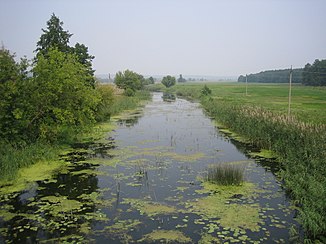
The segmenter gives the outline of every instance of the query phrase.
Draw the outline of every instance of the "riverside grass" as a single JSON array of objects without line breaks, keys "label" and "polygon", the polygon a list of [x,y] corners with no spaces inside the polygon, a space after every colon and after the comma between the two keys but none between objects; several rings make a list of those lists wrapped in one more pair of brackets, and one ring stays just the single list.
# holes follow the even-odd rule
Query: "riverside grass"
[{"label": "riverside grass", "polygon": [[205,84],[191,84],[179,85],[171,89],[179,95],[200,99],[203,106],[209,114],[222,124],[238,134],[245,137],[250,142],[262,148],[274,151],[281,160],[282,168],[280,175],[284,181],[286,187],[299,211],[299,218],[305,230],[307,243],[312,240],[326,242],[326,161],[326,89],[322,87],[307,87],[296,84],[292,89],[292,110],[291,117],[287,117],[287,98],[288,86],[279,84],[248,84],[248,96],[245,95],[245,85],[237,83],[206,83],[212,91],[212,96],[200,97],[200,91]]}]

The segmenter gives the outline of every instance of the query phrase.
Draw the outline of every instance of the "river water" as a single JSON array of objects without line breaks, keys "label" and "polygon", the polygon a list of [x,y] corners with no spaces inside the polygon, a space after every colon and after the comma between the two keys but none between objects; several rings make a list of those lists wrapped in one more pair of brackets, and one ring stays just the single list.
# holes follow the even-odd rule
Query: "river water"
[{"label": "river water", "polygon": [[[84,243],[157,243],[165,242],[178,243],[287,243],[298,240],[294,230],[301,229],[295,219],[295,212],[280,183],[272,172],[275,161],[250,156],[250,152],[254,149],[242,143],[234,141],[216,127],[211,119],[204,114],[199,104],[180,99],[163,101],[161,93],[153,93],[153,99],[143,109],[117,119],[117,128],[100,141],[75,145],[74,150],[62,156],[64,167],[50,178],[36,181],[27,190],[0,195],[0,243],[54,243],[61,242]],[[220,186],[204,182],[209,165],[230,164],[241,168],[244,172],[245,182],[240,186]]]}]

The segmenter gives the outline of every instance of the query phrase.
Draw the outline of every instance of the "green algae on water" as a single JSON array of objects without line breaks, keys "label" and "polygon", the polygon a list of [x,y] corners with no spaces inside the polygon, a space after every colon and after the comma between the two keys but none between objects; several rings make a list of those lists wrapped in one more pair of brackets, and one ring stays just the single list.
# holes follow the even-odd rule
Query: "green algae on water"
[{"label": "green algae on water", "polygon": [[177,212],[177,210],[175,207],[164,204],[154,202],[138,199],[126,198],[128,199],[124,199],[123,203],[126,204],[130,204],[132,208],[134,208],[140,211],[140,213],[146,215],[150,217],[163,214],[172,214]]},{"label": "green algae on water", "polygon": [[258,205],[254,204],[236,203],[232,202],[233,198],[240,197],[245,199],[249,199],[255,195],[255,189],[253,184],[245,182],[242,186],[222,186],[211,183],[205,182],[203,184],[203,189],[198,191],[200,193],[210,193],[210,195],[195,200],[197,201],[187,201],[186,206],[191,213],[195,213],[199,215],[204,219],[211,220],[218,219],[218,224],[225,228],[240,229],[254,231],[259,231],[261,222],[262,222],[259,217],[259,213],[260,209]]},{"label": "green algae on water", "polygon": [[31,187],[35,181],[39,181],[50,180],[56,174],[66,169],[68,164],[60,161],[53,161],[49,162],[39,162],[26,168],[22,168],[18,171],[19,177],[14,180],[0,183],[0,195],[10,194],[15,192],[19,192],[27,189]]},{"label": "green algae on water", "polygon": [[154,231],[150,233],[145,235],[139,242],[145,242],[143,241],[150,242],[155,242],[174,243],[191,243],[192,241],[192,239],[184,235],[181,231],[173,230],[154,230]]}]

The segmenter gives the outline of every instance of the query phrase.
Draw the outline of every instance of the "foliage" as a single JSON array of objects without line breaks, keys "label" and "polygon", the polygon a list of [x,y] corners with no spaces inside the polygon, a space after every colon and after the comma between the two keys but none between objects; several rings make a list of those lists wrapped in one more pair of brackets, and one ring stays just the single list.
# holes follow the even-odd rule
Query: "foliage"
[{"label": "foliage", "polygon": [[95,57],[89,54],[88,51],[88,46],[87,48],[84,44],[76,43],[74,48],[72,48],[72,53],[76,55],[78,62],[82,64],[85,68],[87,72],[88,76],[87,82],[94,88],[95,87],[95,83],[94,72],[95,72],[92,68],[92,61]]},{"label": "foliage", "polygon": [[84,126],[95,121],[94,110],[99,102],[100,98],[94,89],[91,88],[88,81],[89,75],[82,64],[77,61],[73,55],[63,53],[56,49],[50,49],[46,57],[40,54],[36,65],[33,69],[33,81],[30,85],[30,89],[33,93],[33,98],[28,113],[29,120],[28,129],[33,132],[33,135],[37,135],[43,138],[51,139],[55,138],[59,132],[58,129],[62,126]]},{"label": "foliage", "polygon": [[3,140],[15,141],[20,144],[20,130],[22,125],[20,120],[25,107],[25,102],[22,98],[22,94],[25,92],[24,86],[27,81],[26,69],[27,59],[22,59],[20,63],[16,63],[14,59],[15,55],[11,55],[9,51],[2,48],[0,51],[0,138]]},{"label": "foliage", "polygon": [[[143,86],[143,80],[144,80],[143,76],[135,72],[131,71],[127,69],[128,70],[126,70],[122,72],[120,71],[116,74],[114,82],[120,89],[124,89],[125,90],[130,89],[133,91],[140,90]],[[130,92],[127,93],[130,94]]]},{"label": "foliage", "polygon": [[42,29],[43,33],[40,38],[40,39],[37,43],[37,48],[36,50],[37,54],[42,54],[43,56],[47,54],[50,49],[51,48],[55,48],[62,52],[69,53],[71,50],[69,46],[69,39],[73,35],[63,29],[63,22],[53,13],[51,16],[50,20],[47,21],[47,29]]},{"label": "foliage", "polygon": [[110,119],[111,115],[110,107],[113,105],[114,101],[114,90],[112,86],[113,85],[101,84],[97,84],[96,87],[96,89],[100,96],[100,101],[97,106],[95,115],[96,117],[96,121],[101,122],[105,121],[109,119]]},{"label": "foliage", "polygon": [[43,33],[40,38],[40,39],[37,43],[37,49],[35,50],[37,53],[36,63],[40,54],[47,59],[48,52],[52,49],[56,49],[67,54],[72,54],[76,56],[76,60],[81,64],[82,64],[87,72],[88,77],[87,78],[87,82],[95,89],[95,84],[94,71],[92,68],[92,61],[95,57],[88,53],[88,48],[84,44],[76,43],[74,47],[69,46],[70,38],[73,35],[67,31],[63,29],[63,22],[53,13],[49,21],[47,21],[47,29],[42,29]]},{"label": "foliage", "polygon": [[169,75],[164,77],[163,76],[162,82],[161,82],[164,86],[168,88],[176,84],[176,80],[175,77],[173,77]]},{"label": "foliage", "polygon": [[[281,70],[272,70],[264,71],[254,74],[249,74],[247,77],[247,82],[249,82],[256,83],[254,82],[263,83],[288,83],[289,79],[290,69],[285,69]],[[302,69],[293,69],[293,73],[292,80],[293,83],[302,83]],[[238,82],[246,82],[246,76],[241,75],[238,79]]]},{"label": "foliage", "polygon": [[201,93],[204,97],[205,96],[211,95],[212,92],[211,89],[210,90],[206,84],[201,91]]},{"label": "foliage", "polygon": [[143,80],[143,85],[150,85],[155,83],[155,81],[153,77],[152,76],[148,78]]},{"label": "foliage", "polygon": [[305,85],[320,86],[326,86],[326,60],[320,60],[316,59],[314,63],[312,65],[308,63],[308,64],[305,65],[303,75],[303,79],[302,83]]}]

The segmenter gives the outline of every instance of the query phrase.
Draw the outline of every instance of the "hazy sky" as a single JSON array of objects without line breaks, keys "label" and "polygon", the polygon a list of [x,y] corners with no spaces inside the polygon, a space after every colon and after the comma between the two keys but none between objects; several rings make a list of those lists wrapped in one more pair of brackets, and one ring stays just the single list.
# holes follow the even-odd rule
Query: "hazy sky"
[{"label": "hazy sky", "polygon": [[96,57],[93,64],[97,74],[114,73],[120,70],[130,69],[145,75],[188,74],[229,76],[258,72],[263,70],[296,67],[302,67],[308,62],[326,58],[326,0],[101,0],[0,0],[0,39],[8,50],[16,53],[18,57],[25,55],[31,58],[37,42],[52,13],[56,14],[64,23],[64,29],[73,34],[70,45],[80,42],[89,47],[90,53]]}]

